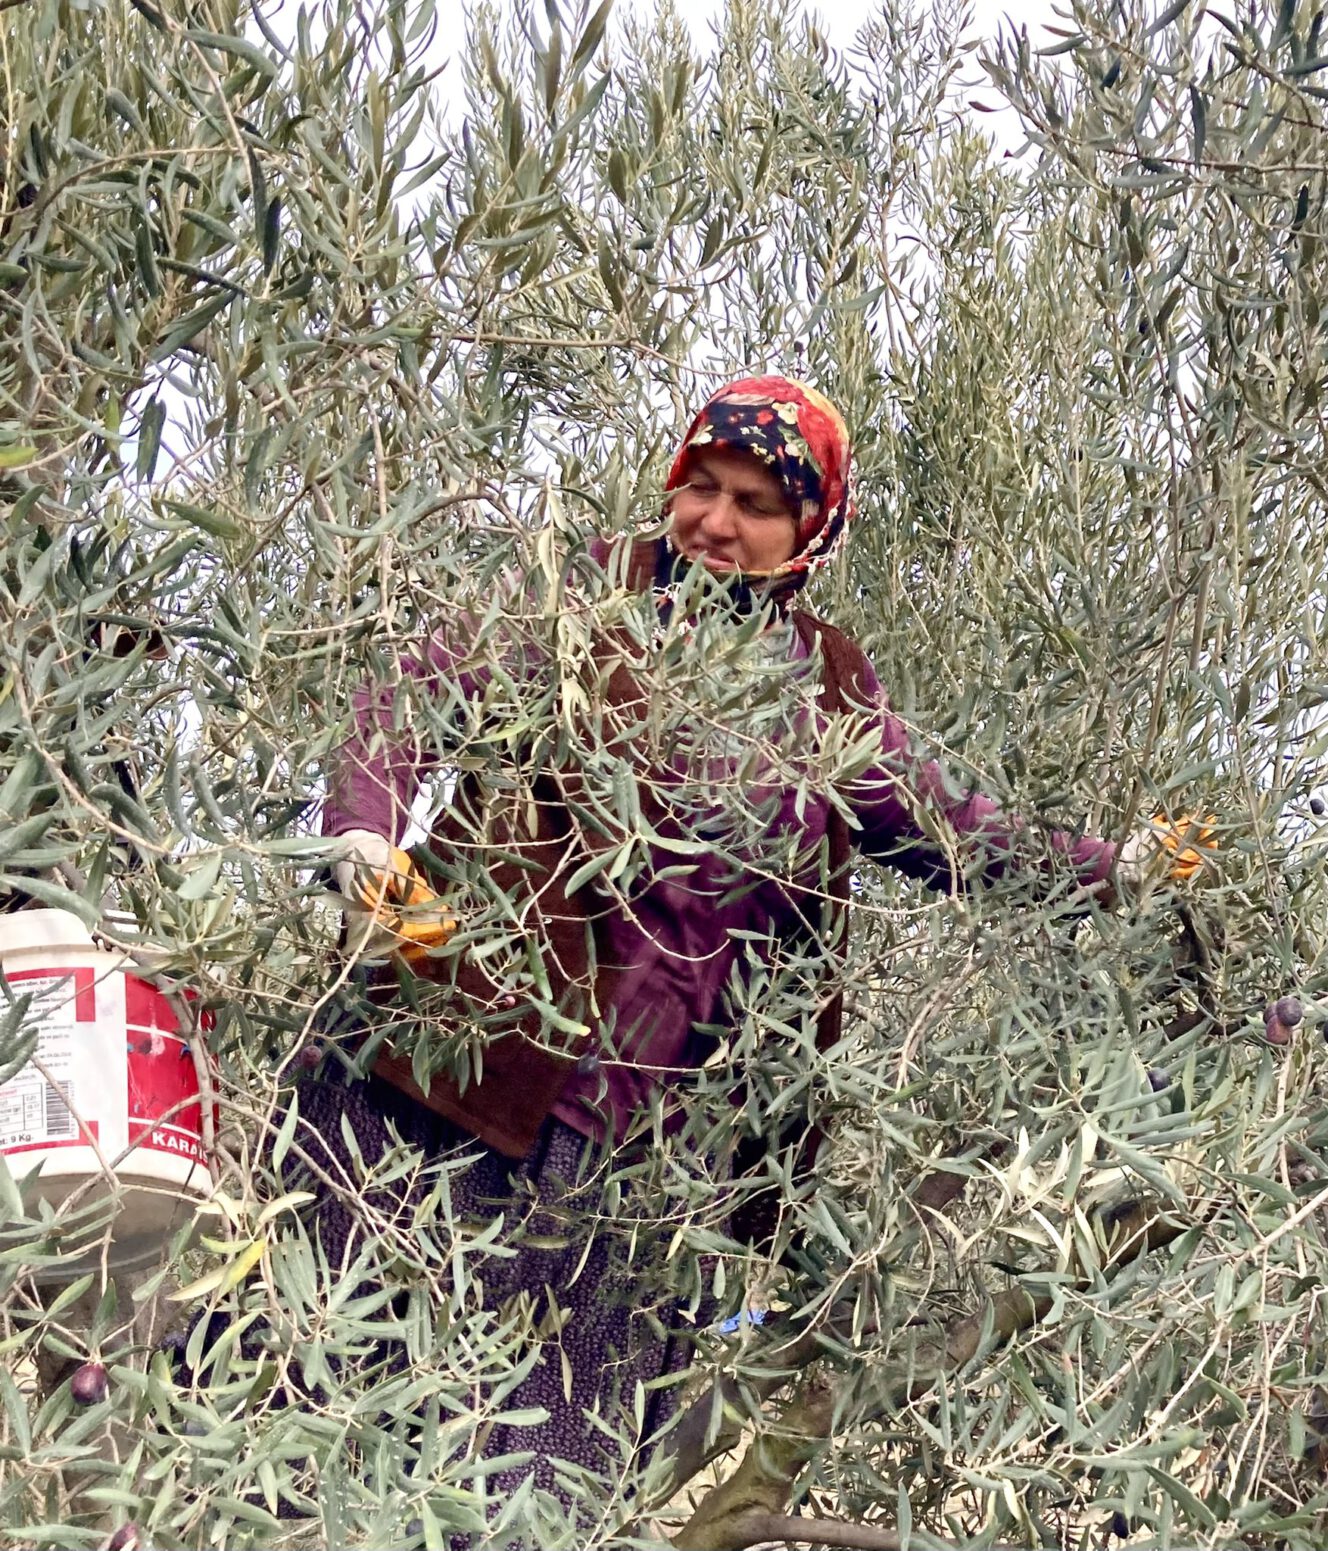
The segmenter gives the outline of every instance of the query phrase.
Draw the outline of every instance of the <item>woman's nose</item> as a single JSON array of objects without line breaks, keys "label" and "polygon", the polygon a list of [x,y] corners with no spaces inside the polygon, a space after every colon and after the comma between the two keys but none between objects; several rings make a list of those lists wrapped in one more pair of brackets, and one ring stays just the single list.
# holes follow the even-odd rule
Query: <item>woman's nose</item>
[{"label": "woman's nose", "polygon": [[732,537],[736,530],[737,506],[731,495],[724,491],[716,491],[707,506],[704,519],[706,532],[716,537]]}]

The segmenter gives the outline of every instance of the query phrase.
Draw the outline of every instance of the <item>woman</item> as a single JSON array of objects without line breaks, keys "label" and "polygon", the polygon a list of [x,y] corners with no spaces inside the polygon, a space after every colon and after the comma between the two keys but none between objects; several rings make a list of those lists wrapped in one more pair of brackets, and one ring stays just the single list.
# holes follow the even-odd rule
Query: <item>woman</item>
[{"label": "woman", "polygon": [[[542,1211],[562,1224],[578,1204],[594,1206],[593,1162],[603,1141],[630,1136],[653,1104],[663,1109],[710,1053],[733,1008],[734,986],[779,945],[821,935],[833,955],[847,898],[850,829],[823,792],[774,791],[760,813],[771,834],[794,837],[783,877],[762,863],[744,881],[741,845],[682,846],[676,812],[647,811],[647,829],[660,839],[626,891],[603,887],[570,768],[535,773],[521,803],[538,821],[495,830],[483,782],[463,781],[433,845],[433,867],[448,876],[449,857],[479,836],[506,860],[487,869],[497,897],[522,892],[542,945],[537,992],[513,998],[512,981],[448,942],[472,913],[450,888],[444,904],[423,872],[399,847],[421,780],[443,754],[409,729],[398,692],[371,686],[358,697],[356,730],[337,758],[323,829],[341,845],[335,876],[344,894],[371,912],[422,975],[442,981],[462,1015],[487,1035],[478,1075],[380,1043],[367,1081],[309,1081],[300,1094],[301,1117],[327,1139],[349,1120],[366,1161],[389,1147],[389,1125],[428,1156],[471,1155],[474,1161],[449,1177],[453,1212],[483,1219],[519,1201],[537,1229]],[[935,764],[915,757],[905,727],[887,708],[869,663],[848,639],[793,607],[808,578],[836,554],[851,518],[849,438],[840,415],[818,392],[779,376],[730,382],[707,403],[688,430],[668,478],[668,534],[620,553],[600,544],[595,561],[653,595],[664,631],[710,589],[739,620],[756,616],[761,647],[819,681],[822,710],[872,717],[880,753],[847,793],[859,849],[914,876],[954,884],[956,850],[966,871],[994,875],[1033,850],[1027,835],[979,794],[958,795]],[[537,1486],[554,1488],[554,1458],[603,1469],[606,1445],[584,1411],[678,1366],[674,1332],[636,1330],[627,1294],[630,1273],[602,1233],[588,1248],[583,1235],[554,1248],[522,1245],[485,1278],[488,1300],[560,1288],[561,1332],[506,1404],[547,1409],[543,1425],[495,1428],[484,1453],[534,1450]],[[460,717],[492,687],[454,641],[439,633],[404,669],[414,704],[445,698]],[[1111,844],[1053,833],[1036,866],[1079,887],[1105,886],[1115,858]],[[320,1208],[319,1231],[334,1257],[356,1234],[356,1215],[343,1201]],[[641,694],[620,660],[602,676],[619,708]],[[643,1433],[657,1429],[666,1411],[665,1390],[654,1389]],[[838,1002],[820,1012],[818,1044],[836,1039]],[[329,1166],[345,1164],[340,1146],[328,1142]]]}]

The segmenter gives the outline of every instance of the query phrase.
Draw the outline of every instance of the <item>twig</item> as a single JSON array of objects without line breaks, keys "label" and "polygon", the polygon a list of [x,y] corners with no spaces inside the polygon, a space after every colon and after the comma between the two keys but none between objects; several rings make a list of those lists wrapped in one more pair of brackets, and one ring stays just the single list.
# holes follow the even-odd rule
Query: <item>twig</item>
[{"label": "twig", "polygon": [[179,992],[167,992],[167,998],[175,1007],[177,1016],[189,1034],[188,1045],[199,1087],[200,1101],[200,1138],[206,1167],[214,1188],[220,1180],[220,1167],[216,1155],[216,1093],[201,1011],[195,1007]]},{"label": "twig", "polygon": [[487,332],[459,331],[448,335],[449,342],[488,345],[498,345],[531,349],[578,349],[585,350],[622,349],[646,358],[656,359],[669,365],[700,374],[699,370],[671,360],[668,356],[629,337],[623,336],[610,336],[590,339],[569,337],[528,336]]}]

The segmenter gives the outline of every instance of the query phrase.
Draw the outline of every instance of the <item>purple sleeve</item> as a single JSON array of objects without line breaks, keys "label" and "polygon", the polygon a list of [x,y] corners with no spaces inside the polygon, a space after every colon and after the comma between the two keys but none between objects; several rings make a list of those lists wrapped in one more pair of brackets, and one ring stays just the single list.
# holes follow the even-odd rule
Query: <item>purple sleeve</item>
[{"label": "purple sleeve", "polygon": [[[476,618],[453,615],[445,626],[436,627],[423,649],[402,658],[398,682],[366,684],[354,694],[352,732],[330,761],[328,795],[322,811],[322,832],[329,837],[359,828],[382,834],[397,844],[410,824],[411,810],[422,783],[439,764],[436,736],[422,740],[412,721],[412,707],[423,699],[435,702],[443,711],[452,706],[458,728],[464,720],[467,703],[482,699],[493,678],[492,668],[472,649],[480,633],[487,633],[488,651],[500,651],[504,669],[514,681],[523,681],[537,670],[543,658],[529,641],[484,631]],[[591,557],[601,566],[608,563],[613,546],[598,538],[590,546]]]},{"label": "purple sleeve", "polygon": [[[906,725],[891,710],[870,666],[861,686],[880,711],[881,759],[853,784],[849,799],[861,828],[859,843],[866,854],[940,887],[953,889],[973,874],[992,882],[1010,866],[1049,865],[1046,855],[1034,862],[1038,850],[1048,846],[1054,857],[1063,857],[1083,885],[1105,881],[1116,857],[1112,843],[1059,830],[1038,836],[1042,847],[1020,838],[1025,826],[1017,817],[1004,815],[995,802],[975,791],[962,792],[936,761],[922,758],[914,750]],[[954,856],[919,822],[923,811],[955,838]]]},{"label": "purple sleeve", "polygon": [[481,674],[465,667],[440,630],[434,633],[421,654],[403,657],[398,683],[368,683],[354,693],[352,731],[330,761],[328,796],[322,812],[322,832],[330,837],[358,828],[376,832],[399,844],[410,822],[411,810],[422,782],[438,765],[438,753],[431,738],[426,744],[412,724],[412,707],[422,696],[447,701],[474,699],[481,691]]}]

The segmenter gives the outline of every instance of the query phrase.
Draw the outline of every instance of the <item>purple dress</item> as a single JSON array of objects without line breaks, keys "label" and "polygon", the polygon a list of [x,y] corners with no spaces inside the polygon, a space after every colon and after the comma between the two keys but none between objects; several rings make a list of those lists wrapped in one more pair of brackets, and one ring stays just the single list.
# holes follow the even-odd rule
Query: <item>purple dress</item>
[{"label": "purple dress", "polygon": [[[599,1069],[573,1080],[544,1126],[538,1147],[519,1165],[471,1141],[475,1163],[451,1179],[454,1210],[491,1216],[516,1196],[558,1215],[584,1201],[576,1170],[598,1150],[607,1128],[621,1138],[635,1112],[699,1065],[713,1045],[704,1028],[723,1023],[728,985],[753,946],[808,935],[797,887],[760,870],[743,879],[731,845],[687,857],[660,850],[636,882],[631,909],[608,920],[600,949],[622,967],[614,1003],[615,1048]],[[641,1254],[659,1253],[601,1227],[588,1249],[584,1232],[556,1251],[515,1242],[516,1256],[496,1266],[492,1298],[556,1287],[569,1321],[506,1404],[544,1409],[547,1422],[496,1428],[482,1448],[486,1458],[517,1449],[533,1451],[534,1464],[504,1472],[488,1484],[500,1498],[532,1471],[537,1494],[566,1527],[574,1496],[556,1481],[555,1460],[612,1474],[630,1469],[632,1460],[614,1461],[609,1432],[585,1420],[591,1411],[627,1432],[637,1382],[662,1378],[686,1365],[686,1349],[674,1310],[640,1308]],[[920,809],[941,822],[977,871],[993,877],[1036,846],[988,798],[957,791],[938,765],[915,755],[904,723],[891,713],[873,676],[870,686],[880,754],[847,793],[861,850],[914,876],[953,886],[945,853],[918,822]],[[394,728],[393,692],[369,687],[356,697],[356,728],[337,758],[323,823],[329,837],[358,828],[402,839],[420,786],[439,761],[416,740]],[[458,1129],[375,1079],[352,1084],[312,1080],[301,1094],[301,1111],[339,1162],[342,1117],[351,1121],[366,1160],[381,1155],[388,1144],[386,1120],[431,1158],[468,1146]],[[794,842],[790,855],[811,873],[830,810],[827,798],[813,790],[768,793],[772,832]],[[404,665],[414,693],[463,703],[483,693],[482,676],[438,634],[420,659]],[[1106,878],[1115,856],[1111,845],[1058,833],[1043,837],[1037,865],[1091,883]],[[339,1246],[358,1232],[353,1213],[335,1204],[320,1209],[319,1232]],[[642,1438],[656,1431],[671,1411],[670,1390],[649,1389]],[[815,673],[795,632],[786,630],[790,672]]]},{"label": "purple dress", "polygon": [[[744,879],[735,869],[735,849],[727,844],[688,858],[656,849],[627,910],[605,919],[600,952],[620,969],[612,1011],[617,1047],[596,1071],[574,1079],[553,1112],[570,1127],[602,1140],[607,1124],[621,1137],[633,1114],[649,1102],[657,1086],[698,1067],[712,1046],[696,1029],[724,1022],[724,994],[745,947],[755,939],[786,940],[808,935],[795,890],[758,868]],[[917,756],[904,723],[890,711],[873,673],[867,685],[879,731],[879,758],[846,791],[857,828],[854,838],[863,854],[946,888],[954,885],[945,851],[920,825],[921,812],[948,829],[969,869],[991,879],[1035,850],[1035,841],[981,794],[959,792],[937,763]],[[340,752],[323,818],[324,833],[332,837],[358,827],[401,841],[422,780],[436,769],[438,757],[393,729],[392,695],[366,689],[357,696],[355,732]],[[804,899],[816,891],[816,860],[830,811],[829,798],[815,791],[772,793],[770,833],[795,840]],[[482,680],[441,634],[433,636],[423,662],[408,664],[416,694],[443,695],[446,685],[473,699],[481,692]],[[1106,879],[1115,856],[1110,843],[1055,831],[1043,837],[1038,867],[1057,861],[1085,885]],[[789,666],[810,670],[801,640],[791,628],[786,631]]]}]

